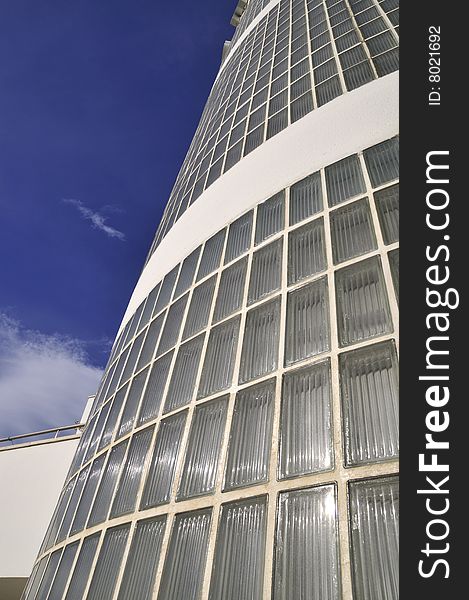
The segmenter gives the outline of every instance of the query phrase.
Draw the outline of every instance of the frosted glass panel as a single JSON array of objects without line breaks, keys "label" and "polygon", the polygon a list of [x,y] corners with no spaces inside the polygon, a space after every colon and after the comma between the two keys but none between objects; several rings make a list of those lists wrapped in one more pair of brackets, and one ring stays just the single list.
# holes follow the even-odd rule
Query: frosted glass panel
[{"label": "frosted glass panel", "polygon": [[208,343],[197,398],[205,397],[217,392],[229,388],[232,382],[234,362],[237,347],[240,323],[240,316],[238,316],[211,329]]},{"label": "frosted glass panel", "polygon": [[195,390],[195,382],[197,375],[205,334],[201,335],[180,346],[172,375],[164,408],[165,413],[173,410],[190,402]]},{"label": "frosted glass panel", "polygon": [[140,509],[144,509],[161,504],[163,504],[169,500],[181,441],[187,415],[187,411],[183,411],[161,421],[157,435],[154,449],[143,493]]},{"label": "frosted glass panel", "polygon": [[68,535],[75,512],[79,500],[90,469],[90,464],[79,473],[76,479],[76,483],[69,503],[61,525],[57,539],[57,543],[61,541]]},{"label": "frosted glass panel", "polygon": [[257,600],[262,600],[263,596],[267,509],[267,496],[223,505],[220,520],[216,544],[209,597],[210,600],[238,600],[242,599]]},{"label": "frosted glass panel", "polygon": [[239,378],[239,383],[244,383],[273,371],[277,368],[280,321],[280,296],[248,312],[246,322]]},{"label": "frosted glass panel", "polygon": [[87,600],[111,600],[113,596],[121,563],[127,540],[130,528],[129,524],[116,527],[107,530],[104,539],[96,565],[87,598]]},{"label": "frosted glass panel", "polygon": [[283,387],[280,426],[280,452],[279,479],[287,478],[332,469],[333,463],[331,409],[330,366],[329,360],[303,369],[290,372],[283,377]]},{"label": "frosted glass panel", "polygon": [[344,261],[369,252],[377,247],[368,200],[364,199],[348,205],[330,213],[331,235],[334,265]]},{"label": "frosted glass panel", "polygon": [[213,320],[215,322],[219,321],[241,308],[244,293],[247,265],[247,256],[223,271],[221,277],[218,291]]},{"label": "frosted glass panel", "polygon": [[84,596],[84,592],[88,582],[89,575],[96,551],[100,536],[100,532],[96,533],[96,534],[86,537],[81,547],[79,556],[76,563],[75,568],[64,600],[83,600]]},{"label": "frosted glass panel", "polygon": [[150,325],[141,351],[136,370],[138,371],[149,363],[154,355],[157,344],[162,327],[164,318],[164,313],[161,313]]},{"label": "frosted glass panel", "polygon": [[41,552],[49,549],[55,542],[60,525],[71,496],[75,484],[76,478],[72,478],[68,483],[65,489],[63,490],[55,510],[47,531],[43,544],[41,548]]},{"label": "frosted glass panel", "polygon": [[70,534],[74,534],[82,530],[85,526],[98,484],[99,483],[105,460],[107,454],[101,454],[93,463],[87,480],[81,497],[80,502],[73,521]]},{"label": "frosted glass panel", "polygon": [[[75,557],[79,544],[78,540],[74,543],[67,545],[62,556],[61,561],[56,574],[54,582],[47,598],[49,600],[61,600],[63,593],[65,589]],[[39,594],[38,599],[41,597]]]},{"label": "frosted glass panel", "polygon": [[132,438],[127,456],[114,500],[111,512],[111,518],[123,515],[133,511],[135,507],[138,492],[143,471],[145,466],[147,453],[153,436],[154,427],[150,427],[135,434]]},{"label": "frosted glass panel", "polygon": [[385,244],[390,244],[399,240],[399,185],[394,185],[374,193],[374,196],[383,238]]},{"label": "frosted glass panel", "polygon": [[179,265],[177,265],[165,276],[161,285],[160,292],[157,301],[155,305],[154,314],[155,315],[168,305],[171,299],[174,286],[179,269]]},{"label": "frosted glass panel", "polygon": [[373,257],[340,270],[335,273],[336,285],[337,313],[340,345],[345,346],[357,341],[374,337],[392,331],[392,323],[381,264],[378,257]]},{"label": "frosted glass panel", "polygon": [[211,237],[205,244],[197,275],[197,281],[208,275],[214,271],[219,267],[226,234],[226,229],[224,229]]},{"label": "frosted glass panel", "polygon": [[394,288],[397,300],[399,303],[399,249],[396,249],[388,253],[388,255],[393,283]]},{"label": "frosted glass panel", "polygon": [[123,368],[130,350],[130,345],[123,352],[120,356],[113,374],[106,397],[110,397],[116,390],[122,373]]},{"label": "frosted glass panel", "polygon": [[144,332],[142,332],[134,341],[131,347],[128,359],[122,376],[121,383],[125,382],[132,374],[138,358],[144,339]]},{"label": "frosted glass panel", "polygon": [[348,199],[365,192],[365,185],[361,168],[357,155],[352,155],[326,168],[325,172],[329,207],[332,207]]},{"label": "frosted glass panel", "polygon": [[284,228],[284,201],[285,193],[283,189],[282,191],[278,193],[258,206],[257,215],[255,237],[255,244],[257,245],[272,235]]},{"label": "frosted glass panel", "polygon": [[145,384],[149,371],[149,366],[145,370],[141,372],[131,381],[129,393],[127,397],[122,415],[117,437],[118,439],[132,430],[139,404]]},{"label": "frosted glass panel", "polygon": [[252,222],[253,218],[253,211],[250,211],[233,222],[230,226],[229,230],[224,262],[226,264],[240,255],[250,247],[251,243]]},{"label": "frosted glass panel", "polygon": [[290,225],[293,225],[319,212],[323,209],[323,203],[321,181],[320,173],[317,172],[296,183],[290,187]]},{"label": "frosted glass panel", "polygon": [[384,342],[340,355],[340,371],[343,424],[346,462],[348,466],[394,458],[399,455],[398,378],[398,363],[394,342]]},{"label": "frosted glass panel", "polygon": [[109,402],[104,405],[99,413],[96,425],[90,442],[84,458],[83,462],[87,462],[95,453],[104,428],[105,423],[110,409],[111,403]]},{"label": "frosted glass panel", "polygon": [[109,512],[111,502],[114,490],[124,457],[127,445],[127,440],[111,448],[109,459],[107,464],[96,496],[91,514],[88,523],[88,527],[98,524],[105,520]]},{"label": "frosted glass panel", "polygon": [[288,268],[288,284],[290,285],[325,270],[327,266],[324,236],[324,222],[322,217],[313,221],[289,233]]},{"label": "frosted glass panel", "polygon": [[231,427],[226,468],[224,489],[231,489],[245,486],[263,481],[267,481],[270,461],[272,428],[275,396],[275,378],[242,390],[237,393]]},{"label": "frosted glass panel", "polygon": [[36,597],[38,600],[42,598],[47,598],[51,585],[56,573],[57,569],[62,553],[62,549],[57,550],[50,555],[49,561],[37,593]]},{"label": "frosted glass panel", "polygon": [[327,277],[323,278],[289,293],[287,303],[286,339],[285,364],[288,365],[304,359],[321,353],[330,349],[330,336]]},{"label": "frosted glass panel", "polygon": [[130,323],[125,342],[124,341],[124,346],[131,341],[137,331],[137,327],[139,323],[144,306],[142,302],[139,306],[135,312]]},{"label": "frosted glass panel", "polygon": [[214,276],[209,279],[194,289],[186,321],[183,335],[183,339],[186,339],[197,333],[206,327],[208,322],[216,281],[216,276]]},{"label": "frosted glass panel", "polygon": [[117,392],[112,402],[112,406],[99,444],[98,451],[108,445],[111,441],[124,400],[126,394],[129,386],[127,383],[126,385]]},{"label": "frosted glass panel", "polygon": [[201,247],[200,247],[195,250],[186,258],[182,264],[178,280],[175,291],[174,297],[177,298],[181,294],[188,290],[192,284],[197,266],[198,261]]},{"label": "frosted glass panel", "polygon": [[161,549],[166,523],[166,515],[138,522],[135,531],[127,560],[122,582],[117,600],[128,600],[133,597],[139,600],[151,600]]},{"label": "frosted glass panel", "polygon": [[158,596],[158,600],[198,600],[201,596],[203,579],[205,568],[212,509],[209,509],[176,515],[169,546],[166,557]]},{"label": "frosted glass panel", "polygon": [[171,351],[154,363],[152,368],[141,404],[141,408],[138,420],[138,426],[157,417],[163,396],[171,362],[172,361],[173,351]]},{"label": "frosted glass panel", "polygon": [[399,485],[397,477],[366,481],[350,482],[349,487],[349,495],[351,519],[352,570],[354,587],[354,597],[358,600],[399,600]]},{"label": "frosted glass panel", "polygon": [[279,289],[281,285],[283,242],[283,238],[280,239],[267,245],[254,253],[253,257],[248,295],[248,305],[267,296],[271,293]]},{"label": "frosted glass panel", "polygon": [[188,294],[187,294],[172,304],[168,312],[164,328],[160,340],[156,356],[160,356],[175,345],[177,341],[188,298]]},{"label": "frosted glass panel", "polygon": [[399,177],[399,138],[396,137],[376,145],[364,151],[364,157],[373,187],[376,187]]},{"label": "frosted glass panel", "polygon": [[338,552],[338,540],[336,506],[336,494],[334,485],[326,485],[313,488],[284,492],[279,495],[275,547],[274,586],[273,600],[337,600],[341,599],[340,586],[340,566]]},{"label": "frosted glass panel", "polygon": [[220,451],[225,427],[228,399],[228,395],[221,398],[205,403],[196,407],[191,426],[183,470],[178,492],[178,499],[188,498],[209,493],[214,490]]},{"label": "frosted glass panel", "polygon": [[156,300],[159,290],[161,281],[153,289],[148,296],[145,305],[140,321],[138,328],[139,332],[148,324],[152,316]]}]

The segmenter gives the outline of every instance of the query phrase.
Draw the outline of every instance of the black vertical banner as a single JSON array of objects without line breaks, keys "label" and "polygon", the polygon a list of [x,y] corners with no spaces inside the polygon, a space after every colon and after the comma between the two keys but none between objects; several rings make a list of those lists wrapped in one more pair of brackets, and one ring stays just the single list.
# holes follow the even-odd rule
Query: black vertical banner
[{"label": "black vertical banner", "polygon": [[405,3],[402,8],[400,89],[401,139],[401,259],[400,303],[401,315],[401,579],[402,598],[446,599],[464,596],[467,520],[464,516],[466,474],[462,462],[459,468],[455,459],[465,457],[463,446],[469,438],[465,409],[468,402],[467,384],[469,364],[466,340],[469,329],[466,320],[466,281],[469,271],[469,231],[467,215],[469,200],[463,191],[462,179],[469,170],[469,158],[462,139],[467,127],[466,111],[462,111],[466,85],[465,50],[464,41],[469,37],[455,4],[429,0],[423,3]]}]

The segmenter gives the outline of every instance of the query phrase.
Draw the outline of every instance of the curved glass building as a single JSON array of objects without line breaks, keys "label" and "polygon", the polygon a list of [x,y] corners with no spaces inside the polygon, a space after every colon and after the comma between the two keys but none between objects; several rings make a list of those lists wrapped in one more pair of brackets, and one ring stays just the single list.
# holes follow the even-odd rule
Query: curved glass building
[{"label": "curved glass building", "polygon": [[128,305],[86,427],[24,596],[25,600],[393,600],[398,598],[398,212],[398,0],[240,0],[232,22],[238,25],[232,41],[225,44],[223,59],[198,127],[176,181],[142,273]]}]

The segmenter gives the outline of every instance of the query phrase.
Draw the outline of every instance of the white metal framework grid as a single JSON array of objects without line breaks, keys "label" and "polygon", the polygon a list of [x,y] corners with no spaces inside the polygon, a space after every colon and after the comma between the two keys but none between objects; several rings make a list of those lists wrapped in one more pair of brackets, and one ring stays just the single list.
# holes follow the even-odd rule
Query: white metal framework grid
[{"label": "white metal framework grid", "polygon": [[[117,339],[85,431],[24,596],[27,600],[155,598],[166,600],[193,598],[289,598],[300,585],[307,598],[397,599],[396,551],[398,446],[396,425],[398,324],[397,278],[398,260],[398,138],[393,138],[323,169],[266,200],[198,247],[149,294]],[[361,556],[362,531],[368,531],[370,556]],[[308,437],[300,423],[309,423],[316,436]],[[287,400],[298,411],[289,419]],[[295,572],[288,548],[292,549],[299,571]],[[310,581],[312,568],[320,569]]]}]

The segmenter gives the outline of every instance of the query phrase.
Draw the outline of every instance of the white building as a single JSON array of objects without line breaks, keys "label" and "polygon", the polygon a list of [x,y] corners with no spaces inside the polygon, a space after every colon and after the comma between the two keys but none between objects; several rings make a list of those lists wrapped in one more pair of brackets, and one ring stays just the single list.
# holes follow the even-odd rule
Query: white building
[{"label": "white building", "polygon": [[396,0],[253,0],[238,3],[234,18],[237,28],[231,44],[225,44],[222,63],[197,130],[174,187],[145,266],[128,305],[88,422],[25,594],[26,600],[202,600],[339,600],[393,600],[398,598],[398,431],[397,427],[398,271],[398,9]]}]

